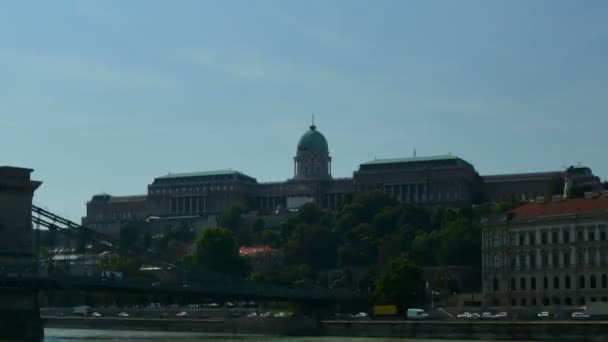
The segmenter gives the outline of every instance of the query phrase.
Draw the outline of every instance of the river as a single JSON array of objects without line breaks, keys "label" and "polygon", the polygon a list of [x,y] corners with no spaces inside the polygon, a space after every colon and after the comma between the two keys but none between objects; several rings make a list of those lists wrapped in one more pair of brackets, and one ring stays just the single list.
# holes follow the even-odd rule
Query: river
[{"label": "river", "polygon": [[[229,342],[342,342],[348,341],[365,342],[446,342],[446,340],[442,340],[391,338],[369,338],[363,337],[359,338],[345,337],[280,337],[258,336],[214,334],[182,333],[156,332],[128,331],[96,330],[62,329],[45,329],[45,342],[89,342],[93,341],[98,342],[110,341],[131,342]],[[465,341],[449,340],[452,342],[463,342]],[[491,341],[478,341],[476,342],[489,342]]]}]

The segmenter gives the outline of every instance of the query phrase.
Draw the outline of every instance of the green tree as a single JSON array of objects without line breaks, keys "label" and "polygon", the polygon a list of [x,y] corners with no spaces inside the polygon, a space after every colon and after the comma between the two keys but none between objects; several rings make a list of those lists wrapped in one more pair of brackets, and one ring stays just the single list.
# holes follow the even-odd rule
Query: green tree
[{"label": "green tree", "polygon": [[390,261],[375,281],[375,287],[373,295],[373,301],[377,304],[392,304],[396,305],[401,313],[405,312],[407,308],[422,302],[424,295],[424,287],[422,275],[422,270],[412,261],[404,257],[400,257]]},{"label": "green tree", "polygon": [[194,257],[194,262],[199,265],[211,270],[219,272],[245,275],[250,272],[250,266],[247,258],[241,257],[239,254],[238,248],[233,235],[229,230],[219,227],[204,230],[196,243],[196,251]]},{"label": "green tree", "polygon": [[138,239],[140,234],[140,228],[137,224],[130,222],[120,227],[119,238],[119,243],[120,251],[122,255],[127,255],[129,250],[133,250]]},{"label": "green tree", "polygon": [[242,215],[245,213],[245,209],[243,205],[237,203],[228,208],[221,213],[218,218],[218,225],[226,228],[232,231],[232,232],[236,232],[240,227],[243,222]]},{"label": "green tree", "polygon": [[322,211],[317,204],[313,203],[307,203],[298,209],[298,214],[300,219],[304,222],[308,224],[319,223],[323,215]]},{"label": "green tree", "polygon": [[286,262],[290,264],[305,264],[309,265],[314,269],[322,269],[335,267],[337,262],[337,254],[338,240],[334,233],[328,229],[319,225],[314,225],[300,224],[293,233],[292,237],[284,247]]}]

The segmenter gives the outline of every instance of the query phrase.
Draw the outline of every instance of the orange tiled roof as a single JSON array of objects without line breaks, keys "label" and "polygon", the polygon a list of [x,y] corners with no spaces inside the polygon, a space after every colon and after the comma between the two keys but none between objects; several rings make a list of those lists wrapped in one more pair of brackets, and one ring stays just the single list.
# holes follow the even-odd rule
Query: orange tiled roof
[{"label": "orange tiled roof", "polygon": [[598,196],[593,198],[584,198],[568,199],[556,202],[540,203],[529,203],[514,209],[511,211],[516,219],[518,218],[522,219],[546,216],[554,216],[572,214],[588,213],[608,210],[608,196]]},{"label": "orange tiled roof", "polygon": [[262,252],[277,252],[278,250],[274,248],[267,246],[256,246],[252,247],[241,247],[239,250],[239,254],[242,255],[251,255],[256,254]]}]

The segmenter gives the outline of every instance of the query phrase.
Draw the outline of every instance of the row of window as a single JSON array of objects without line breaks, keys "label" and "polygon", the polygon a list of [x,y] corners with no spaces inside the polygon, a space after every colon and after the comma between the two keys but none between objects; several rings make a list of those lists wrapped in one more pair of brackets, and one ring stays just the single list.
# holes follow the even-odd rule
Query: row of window
[{"label": "row of window", "polygon": [[149,192],[152,195],[159,195],[179,193],[188,193],[214,191],[234,191],[234,185],[211,185],[207,186],[187,187],[170,188],[150,189]]},{"label": "row of window", "polygon": [[[511,306],[536,306],[540,304],[544,306],[548,306],[552,305],[556,306],[563,305],[571,306],[576,304],[572,297],[555,297],[545,297],[541,299],[538,299],[534,297],[530,298],[520,298],[519,301],[513,297],[510,302]],[[589,297],[589,302],[608,302],[608,297],[603,296],[601,297]],[[577,301],[578,305],[586,305],[587,301],[585,297],[579,297]],[[498,306],[500,305],[500,301],[498,299],[494,299],[493,305]]]},{"label": "row of window", "polygon": [[[579,249],[575,252],[569,250],[561,251],[540,251],[540,254],[535,251],[517,253],[508,260],[507,268],[514,270],[520,270],[527,269],[529,270],[551,268],[569,268],[575,266],[593,266],[608,265],[608,250],[603,250],[591,248],[587,249]],[[500,253],[496,253],[489,259],[484,257],[484,267],[487,269],[502,269],[502,259]],[[574,259],[575,264],[571,263]]]},{"label": "row of window", "polygon": [[[576,284],[573,283],[574,277],[567,275],[563,277],[555,276],[551,278],[547,276],[542,277],[542,284],[537,284],[537,277],[520,277],[519,280],[513,276],[510,279],[509,291],[524,291],[547,290],[567,290],[574,289],[576,285],[576,289],[595,289],[597,288],[608,289],[608,277],[605,273],[600,276],[592,274],[588,278],[583,275],[578,276]],[[491,290],[495,292],[501,291],[499,279],[493,277]]]},{"label": "row of window", "polygon": [[603,224],[598,225],[578,226],[574,228],[575,235],[572,228],[559,228],[536,230],[520,232],[511,232],[509,235],[509,242],[505,241],[506,236],[504,231],[484,232],[484,236],[483,241],[484,247],[499,247],[504,245],[517,246],[543,245],[554,244],[565,244],[575,242],[606,241],[608,237],[607,225]]}]

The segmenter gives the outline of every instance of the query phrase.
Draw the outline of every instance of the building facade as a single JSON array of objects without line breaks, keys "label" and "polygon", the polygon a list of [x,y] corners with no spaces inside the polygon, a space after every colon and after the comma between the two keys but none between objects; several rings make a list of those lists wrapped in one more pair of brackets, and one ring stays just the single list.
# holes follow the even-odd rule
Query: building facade
[{"label": "building facade", "polygon": [[524,307],[585,305],[590,302],[608,302],[608,192],[586,194],[586,198],[566,199],[529,203],[500,216],[487,219],[482,226],[482,277],[484,300],[487,305]]},{"label": "building facade", "polygon": [[[449,155],[388,159],[378,159],[360,164],[358,169],[348,178],[333,178],[332,173],[332,159],[326,137],[312,124],[299,140],[293,160],[293,176],[285,181],[262,183],[252,177],[238,171],[230,170],[169,174],[155,178],[148,188],[147,194],[138,196],[112,196],[105,194],[95,195],[87,204],[87,215],[82,220],[84,225],[100,230],[115,232],[124,221],[145,219],[188,218],[215,215],[238,202],[264,214],[274,213],[285,210],[295,210],[306,203],[313,202],[326,209],[339,209],[357,192],[383,192],[401,202],[426,205],[446,205],[456,207],[463,207],[488,200],[498,201],[513,198],[529,199],[540,195],[549,196],[561,192],[564,186],[564,172],[492,176],[480,177],[472,164],[458,157]],[[590,168],[583,170],[587,181],[594,181]]]}]

